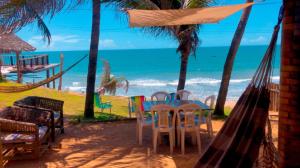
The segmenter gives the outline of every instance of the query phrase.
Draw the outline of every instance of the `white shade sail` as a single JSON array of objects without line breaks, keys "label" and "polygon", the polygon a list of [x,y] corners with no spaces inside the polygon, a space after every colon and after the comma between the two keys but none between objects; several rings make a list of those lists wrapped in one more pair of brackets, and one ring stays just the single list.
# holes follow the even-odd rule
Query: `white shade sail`
[{"label": "white shade sail", "polygon": [[199,24],[210,23],[215,23],[239,11],[240,10],[250,6],[255,3],[247,3],[243,4],[226,6],[211,7],[203,8],[183,9],[173,10],[128,10],[130,21],[130,27],[141,27],[160,26],[164,26],[187,25]]}]

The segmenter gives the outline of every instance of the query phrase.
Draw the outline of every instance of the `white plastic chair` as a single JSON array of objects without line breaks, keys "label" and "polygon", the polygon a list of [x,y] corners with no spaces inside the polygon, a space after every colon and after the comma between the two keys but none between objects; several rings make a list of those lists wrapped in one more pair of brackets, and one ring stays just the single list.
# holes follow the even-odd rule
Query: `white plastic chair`
[{"label": "white plastic chair", "polygon": [[213,135],[212,119],[212,114],[215,107],[215,103],[216,97],[215,95],[210,95],[212,96],[207,97],[204,102],[205,104],[209,106],[210,109],[206,111],[208,111],[208,113],[206,119],[207,130],[210,137],[214,136]]},{"label": "white plastic chair", "polygon": [[178,141],[181,145],[181,150],[183,155],[185,152],[185,134],[187,133],[191,133],[193,138],[193,134],[196,135],[198,149],[199,155],[201,152],[201,146],[200,127],[201,121],[203,118],[203,111],[199,105],[195,104],[186,104],[179,106],[177,109],[177,137]]},{"label": "white plastic chair", "polygon": [[136,108],[135,107],[136,111],[137,122],[136,127],[136,134],[137,140],[140,146],[141,145],[142,145],[143,129],[144,127],[151,126],[152,124],[152,117],[146,117],[144,111],[141,111],[140,108],[137,108],[136,105],[134,102],[133,104]]},{"label": "white plastic chair", "polygon": [[[176,116],[174,113],[172,117],[171,111],[172,113],[173,109],[171,106],[164,104],[158,104],[160,105],[156,105],[151,108],[152,115],[152,119],[153,139],[153,144],[155,154],[157,151],[157,145],[158,137],[159,137],[161,133],[168,133],[169,135],[170,147],[170,151],[171,155],[173,153],[173,149],[175,145],[175,120]],[[155,119],[157,116],[157,122],[156,124]]]},{"label": "white plastic chair", "polygon": [[176,98],[179,97],[181,101],[182,100],[189,100],[189,96],[191,95],[191,92],[186,90],[181,90],[177,91],[176,96]]},{"label": "white plastic chair", "polygon": [[151,95],[151,101],[164,101],[171,100],[171,96],[168,92],[160,91],[159,92],[155,92],[155,93]]}]

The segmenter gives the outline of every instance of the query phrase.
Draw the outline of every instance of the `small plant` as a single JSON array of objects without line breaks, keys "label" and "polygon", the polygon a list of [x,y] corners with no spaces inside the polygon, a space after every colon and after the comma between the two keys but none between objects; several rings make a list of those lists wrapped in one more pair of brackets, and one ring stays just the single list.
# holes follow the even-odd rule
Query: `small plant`
[{"label": "small plant", "polygon": [[111,74],[110,66],[108,61],[104,60],[103,61],[103,74],[101,77],[101,83],[100,88],[103,88],[105,92],[111,95],[115,95],[116,93],[117,88],[123,88],[127,94],[127,92],[129,87],[129,83],[127,79],[123,77],[116,77],[112,75]]}]

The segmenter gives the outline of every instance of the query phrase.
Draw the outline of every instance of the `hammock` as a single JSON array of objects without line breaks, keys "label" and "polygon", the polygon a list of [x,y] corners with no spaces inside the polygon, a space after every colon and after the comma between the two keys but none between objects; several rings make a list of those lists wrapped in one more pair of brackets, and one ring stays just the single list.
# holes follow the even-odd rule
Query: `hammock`
[{"label": "hammock", "polygon": [[37,83],[27,85],[17,86],[0,86],[0,93],[11,93],[22,92],[34,89],[49,83],[59,78],[71,69],[78,64],[84,59],[88,56],[86,55],[80,59],[73,64],[69,67],[63,71],[51,77]]},{"label": "hammock", "polygon": [[[251,167],[255,166],[262,167],[278,167],[278,157],[276,149],[272,143],[271,128],[268,119],[268,114],[270,93],[268,87],[271,81],[272,69],[274,52],[282,18],[282,13],[283,9],[281,7],[281,10],[277,25],[275,26],[271,41],[263,59],[251,82],[237,102],[225,124],[200,158],[195,167]],[[268,122],[268,133],[266,136],[265,129]]]}]

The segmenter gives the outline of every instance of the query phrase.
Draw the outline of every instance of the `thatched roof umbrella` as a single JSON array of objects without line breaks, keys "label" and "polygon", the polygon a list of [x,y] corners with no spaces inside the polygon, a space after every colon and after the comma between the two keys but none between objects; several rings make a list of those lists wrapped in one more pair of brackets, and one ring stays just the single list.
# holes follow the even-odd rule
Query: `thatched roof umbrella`
[{"label": "thatched roof umbrella", "polygon": [[[16,53],[16,60],[18,77],[18,81],[19,83],[22,82],[22,76],[20,70],[19,60],[19,56],[22,51],[33,51],[37,49],[18,37],[13,33],[2,33],[4,34],[0,34],[0,54],[5,53]],[[1,69],[1,65],[0,63],[0,67]],[[1,72],[0,70],[0,74],[1,76]]]}]

